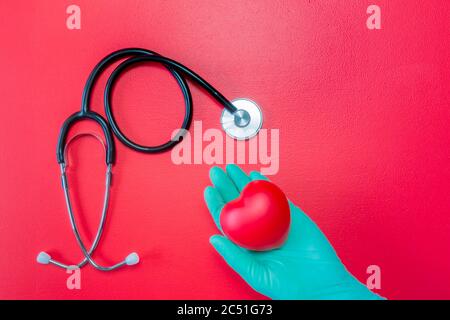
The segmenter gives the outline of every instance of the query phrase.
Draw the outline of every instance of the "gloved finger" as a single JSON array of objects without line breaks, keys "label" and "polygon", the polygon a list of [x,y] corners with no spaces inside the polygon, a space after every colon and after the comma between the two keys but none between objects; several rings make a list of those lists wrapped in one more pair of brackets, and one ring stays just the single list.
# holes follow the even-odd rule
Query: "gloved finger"
[{"label": "gloved finger", "polygon": [[210,179],[214,186],[220,194],[225,203],[235,199],[239,196],[239,192],[234,184],[228,176],[221,168],[217,167],[213,167],[210,171]]},{"label": "gloved finger", "polygon": [[210,237],[210,242],[217,252],[221,255],[228,265],[242,277],[249,284],[253,282],[252,276],[253,274],[252,270],[257,262],[251,255],[249,252],[241,248],[233,243],[227,238],[223,236],[219,235],[214,235]]},{"label": "gloved finger", "polygon": [[263,180],[270,181],[269,178],[268,178],[260,173],[261,172],[253,171],[250,173],[250,177],[252,181],[255,180]]},{"label": "gloved finger", "polygon": [[221,230],[220,223],[220,214],[221,210],[225,204],[224,200],[223,200],[218,191],[214,188],[210,186],[208,186],[204,191],[204,199],[214,221],[217,227]]},{"label": "gloved finger", "polygon": [[251,180],[240,167],[234,164],[230,164],[226,166],[226,171],[228,175],[232,181],[240,193],[242,190]]}]

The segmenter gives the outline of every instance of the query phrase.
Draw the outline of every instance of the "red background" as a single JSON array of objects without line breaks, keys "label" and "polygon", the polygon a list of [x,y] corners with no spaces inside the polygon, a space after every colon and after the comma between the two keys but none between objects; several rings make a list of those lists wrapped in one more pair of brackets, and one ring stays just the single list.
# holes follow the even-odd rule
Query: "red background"
[{"label": "red background", "polygon": [[[259,102],[265,114],[264,128],[280,128],[280,170],[273,180],[315,220],[329,238],[349,270],[365,283],[367,266],[374,264],[381,266],[383,288],[377,291],[391,299],[422,298],[450,298],[450,233],[449,32],[449,1],[359,1],[105,1],[2,1],[0,5],[0,90],[2,114],[0,118],[0,298],[261,298],[226,265],[208,243],[208,237],[216,231],[201,197],[208,180],[209,165],[173,165],[169,153],[154,155],[136,153],[119,144],[107,229],[96,256],[103,263],[115,262],[131,251],[138,251],[143,261],[138,266],[111,273],[98,272],[91,267],[82,268],[82,290],[66,289],[67,274],[60,269],[35,263],[36,253],[44,249],[57,258],[73,262],[82,258],[69,226],[55,155],[57,134],[65,117],[79,109],[83,85],[91,69],[103,56],[116,49],[133,46],[151,49],[181,62],[198,72],[229,98],[247,97]],[[183,100],[175,81],[159,66],[145,65],[130,71],[120,79],[113,98],[117,117],[124,131],[136,140],[150,144],[164,141],[182,120]],[[70,154],[76,164],[69,176],[85,237],[92,238],[100,211],[104,169],[102,149],[92,138],[76,142]],[[195,106],[194,119],[203,121],[203,128],[219,127],[220,106],[195,86],[191,86]],[[366,29],[366,9],[371,3],[381,6],[382,30]],[[81,30],[66,29],[66,7],[72,3],[81,6]],[[92,108],[103,115],[102,86],[96,88]],[[73,130],[96,128],[85,123]],[[260,169],[253,164],[245,170]]]}]

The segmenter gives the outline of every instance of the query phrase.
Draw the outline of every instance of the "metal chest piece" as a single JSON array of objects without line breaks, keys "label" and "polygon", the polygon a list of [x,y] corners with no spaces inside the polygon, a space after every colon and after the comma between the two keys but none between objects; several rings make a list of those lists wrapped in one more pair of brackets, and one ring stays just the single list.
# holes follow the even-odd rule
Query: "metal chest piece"
[{"label": "metal chest piece", "polygon": [[230,101],[238,110],[232,114],[226,109],[223,110],[221,117],[221,123],[224,131],[231,137],[238,140],[244,140],[249,139],[258,134],[262,126],[263,120],[262,113],[258,105],[254,102],[248,99],[240,98]]}]

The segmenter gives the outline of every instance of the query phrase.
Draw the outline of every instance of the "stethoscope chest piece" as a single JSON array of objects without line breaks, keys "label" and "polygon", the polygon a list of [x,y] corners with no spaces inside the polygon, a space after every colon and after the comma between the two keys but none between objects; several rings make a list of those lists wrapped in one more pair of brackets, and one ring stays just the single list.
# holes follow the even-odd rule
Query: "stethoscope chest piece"
[{"label": "stethoscope chest piece", "polygon": [[239,140],[244,140],[249,139],[257,135],[261,128],[262,127],[263,119],[262,113],[258,105],[253,101],[243,98],[230,101],[238,109],[236,112],[232,113],[226,109],[223,110],[221,117],[221,123],[224,130],[230,137]]}]

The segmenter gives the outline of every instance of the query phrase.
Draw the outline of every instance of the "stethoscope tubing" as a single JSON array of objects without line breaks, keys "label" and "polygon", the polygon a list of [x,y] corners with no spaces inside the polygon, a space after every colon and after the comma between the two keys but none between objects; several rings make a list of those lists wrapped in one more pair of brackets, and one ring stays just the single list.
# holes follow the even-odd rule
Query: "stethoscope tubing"
[{"label": "stethoscope tubing", "polygon": [[89,105],[91,96],[92,88],[97,79],[104,69],[113,63],[123,58],[131,56],[137,56],[133,58],[139,58],[143,61],[152,61],[161,63],[167,67],[172,71],[176,73],[181,72],[189,76],[207,91],[228,110],[233,113],[237,110],[235,106],[210,84],[196,73],[182,64],[174,60],[165,57],[153,51],[140,48],[127,48],[118,50],[106,56],[96,65],[88,78],[83,91],[81,112],[87,112],[89,109]]},{"label": "stethoscope tubing", "polygon": [[[96,121],[102,128],[105,135],[107,148],[106,161],[107,164],[114,163],[115,159],[115,151],[114,140],[111,135],[110,129],[124,145],[136,151],[147,153],[157,153],[169,150],[182,140],[180,139],[189,129],[192,119],[192,115],[193,103],[188,84],[184,76],[188,76],[192,80],[202,87],[226,109],[233,114],[238,109],[217,90],[210,84],[196,73],[182,64],[174,60],[164,57],[153,51],[139,48],[128,48],[116,51],[106,56],[94,67],[87,80],[83,90],[81,108],[80,112],[74,114],[66,120],[61,129],[58,141],[57,152],[57,157],[58,163],[64,163],[63,151],[67,135],[70,128],[75,123],[81,120],[88,119]],[[185,114],[183,122],[177,135],[167,142],[157,146],[145,146],[137,143],[128,138],[120,129],[113,114],[111,101],[112,91],[119,75],[133,65],[145,62],[154,62],[163,64],[175,78],[178,83],[183,95],[185,103]],[[105,113],[108,120],[108,124],[100,115],[95,112],[90,110],[90,101],[93,88],[101,73],[109,66],[119,60],[127,58],[116,67],[110,75],[106,84],[104,92],[104,101]]]}]

